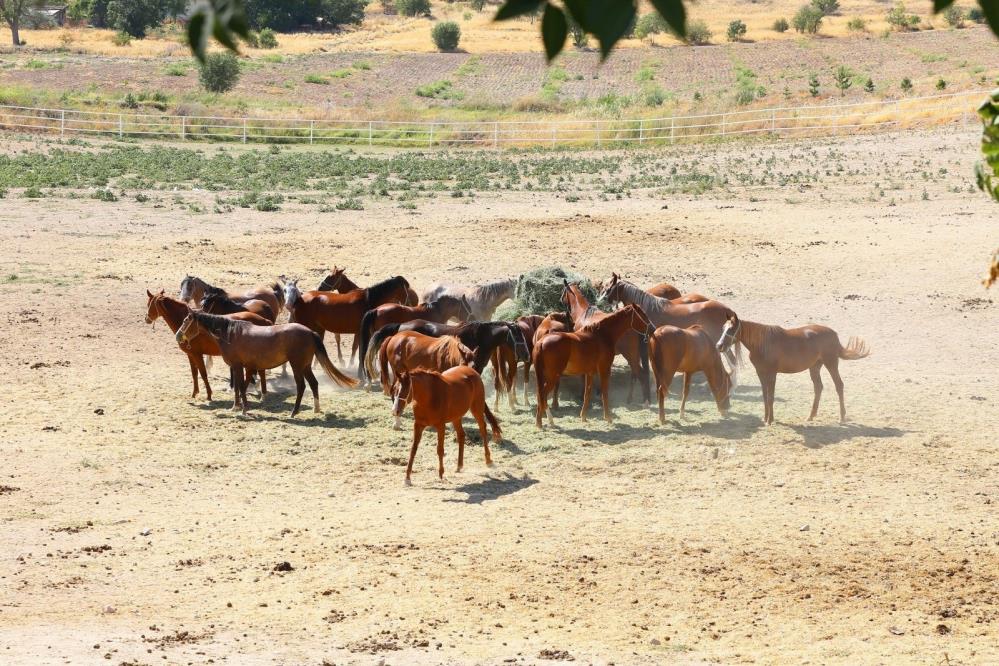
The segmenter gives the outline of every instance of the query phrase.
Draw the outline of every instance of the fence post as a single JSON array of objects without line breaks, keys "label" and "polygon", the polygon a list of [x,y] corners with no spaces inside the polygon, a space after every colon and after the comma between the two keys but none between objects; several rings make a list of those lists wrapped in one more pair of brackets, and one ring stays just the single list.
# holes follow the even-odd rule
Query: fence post
[{"label": "fence post", "polygon": [[644,120],[640,118],[639,123],[639,140],[640,144],[644,143]]},{"label": "fence post", "polygon": [[314,141],[314,120],[310,120],[309,133],[309,141],[310,145],[312,145]]},{"label": "fence post", "polygon": [[245,144],[247,141],[247,120],[245,117],[243,120],[243,125],[242,142]]},{"label": "fence post", "polygon": [[494,149],[498,149],[498,129],[499,127],[498,122],[494,122],[494,138],[493,145]]},{"label": "fence post", "polygon": [[372,121],[369,121],[368,126],[368,143],[369,147],[372,146],[373,140],[373,125]]},{"label": "fence post", "polygon": [[123,114],[119,114],[119,139],[123,138]]},{"label": "fence post", "polygon": [[670,137],[670,144],[672,145],[674,142],[674,140],[675,118],[671,116]]},{"label": "fence post", "polygon": [[61,116],[60,135],[64,137],[65,131],[65,110],[61,110]]}]

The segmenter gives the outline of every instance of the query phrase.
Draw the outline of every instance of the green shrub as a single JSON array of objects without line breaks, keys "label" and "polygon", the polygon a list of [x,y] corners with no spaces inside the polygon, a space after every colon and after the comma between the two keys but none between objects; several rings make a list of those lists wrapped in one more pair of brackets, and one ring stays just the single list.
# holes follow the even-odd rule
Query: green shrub
[{"label": "green shrub", "polygon": [[874,81],[869,77],[868,77],[864,85],[864,90],[869,93],[873,93],[875,89]]},{"label": "green shrub", "polygon": [[641,100],[643,105],[649,107],[658,107],[663,105],[667,98],[667,94],[660,86],[653,84],[644,88],[641,94]]},{"label": "green shrub", "polygon": [[364,210],[363,204],[359,199],[352,197],[339,201],[336,205],[336,210],[355,210],[357,211]]},{"label": "green shrub", "polygon": [[22,198],[35,199],[42,198],[46,195],[36,186],[33,185],[28,187],[22,192],[21,196]]},{"label": "green shrub", "polygon": [[320,85],[328,85],[330,80],[326,77],[318,74],[310,73],[304,77],[305,82]]},{"label": "green shrub", "polygon": [[246,44],[251,48],[255,49],[259,48],[259,33],[253,31],[249,31],[247,35],[243,38]]},{"label": "green shrub", "polygon": [[418,87],[415,92],[417,96],[436,99],[461,99],[464,95],[453,87],[453,83],[448,80],[441,80]]},{"label": "green shrub", "polygon": [[811,4],[816,9],[821,12],[823,16],[833,15],[839,11],[839,0],[812,0]]},{"label": "green shrub", "polygon": [[852,86],[852,73],[846,66],[840,65],[834,72],[834,81],[835,85],[841,92],[841,96],[845,95],[846,90]]},{"label": "green shrub", "polygon": [[123,31],[118,31],[112,38],[112,43],[117,46],[122,47],[127,46],[130,44],[132,37],[128,33]]},{"label": "green shrub", "polygon": [[765,89],[761,86],[757,86],[757,75],[750,69],[743,67],[738,67],[736,71],[736,89],[735,102],[739,105],[746,105],[751,103],[759,97],[765,96]]},{"label": "green shrub", "polygon": [[431,14],[431,5],[430,0],[395,0],[396,11],[401,15],[413,17],[418,16],[425,16]]},{"label": "green shrub", "polygon": [[207,92],[223,93],[232,89],[238,82],[240,71],[238,58],[231,52],[226,51],[221,53],[211,53],[206,56],[205,62],[201,64],[199,78],[201,85]]},{"label": "green shrub", "polygon": [[747,25],[741,20],[737,19],[730,22],[727,29],[726,37],[729,42],[735,42],[741,40],[747,34]]},{"label": "green shrub", "polygon": [[901,90],[906,93],[910,92],[913,88],[913,83],[909,77],[906,77],[901,80],[900,86]]},{"label": "green shrub", "polygon": [[967,15],[968,20],[980,24],[985,22],[985,16],[983,10],[979,7],[973,7],[968,10]]},{"label": "green shrub", "polygon": [[912,14],[908,14],[904,4],[900,0],[886,15],[886,21],[894,28],[899,31],[907,31],[915,29],[921,21],[919,16]]},{"label": "green shrub", "polygon": [[798,10],[793,19],[793,26],[798,33],[807,34],[815,34],[819,31],[824,14],[813,5],[804,5]]},{"label": "green shrub", "polygon": [[130,92],[125,95],[125,96],[120,104],[123,108],[133,109],[137,109],[139,105],[134,95]]},{"label": "green shrub", "polygon": [[481,12],[485,5],[485,0],[471,0],[470,4],[471,8],[478,12]]},{"label": "green shrub", "polygon": [[867,26],[866,21],[864,18],[858,16],[850,19],[847,24],[847,30],[854,32],[860,32],[865,31]]},{"label": "green shrub", "polygon": [[188,72],[187,65],[182,63],[173,63],[164,68],[164,73],[169,76],[186,76]]},{"label": "green shrub", "polygon": [[280,210],[280,204],[284,202],[284,196],[278,193],[274,194],[263,194],[257,196],[254,205],[255,209],[262,212],[272,212]]},{"label": "green shrub", "polygon": [[634,36],[639,39],[650,38],[650,43],[654,43],[654,36],[667,31],[668,27],[664,19],[656,12],[653,12],[641,16],[637,20],[633,32]]},{"label": "green shrub", "polygon": [[434,43],[439,51],[445,52],[454,51],[458,46],[460,40],[461,32],[460,26],[456,22],[450,21],[443,21],[435,24],[432,29],[431,34]]},{"label": "green shrub", "polygon": [[705,22],[701,20],[698,20],[688,23],[686,40],[688,44],[699,45],[704,45],[709,43],[712,36],[712,33]]},{"label": "green shrub", "polygon": [[772,27],[774,31],[779,33],[783,33],[787,31],[790,27],[788,21],[784,18],[778,18],[774,23]]},{"label": "green shrub", "polygon": [[265,27],[259,33],[258,38],[259,48],[266,49],[273,49],[278,47],[278,43],[275,32],[271,28]]},{"label": "green shrub", "polygon": [[809,92],[813,98],[819,96],[819,81],[817,75],[812,74],[809,79]]},{"label": "green shrub", "polygon": [[945,20],[950,27],[957,29],[963,28],[965,24],[964,22],[966,15],[964,11],[955,5],[952,5],[944,11],[943,15]]},{"label": "green shrub", "polygon": [[118,201],[118,197],[108,188],[101,188],[96,190],[91,194],[91,198],[103,202],[114,202]]},{"label": "green shrub", "polygon": [[945,90],[948,84],[947,83],[943,78],[939,78],[935,85],[936,89],[941,91]]}]

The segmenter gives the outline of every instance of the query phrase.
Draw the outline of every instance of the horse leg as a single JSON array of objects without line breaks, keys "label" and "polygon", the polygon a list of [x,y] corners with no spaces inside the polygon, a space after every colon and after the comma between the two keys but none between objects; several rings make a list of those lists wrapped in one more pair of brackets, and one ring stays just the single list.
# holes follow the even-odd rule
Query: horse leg
[{"label": "horse leg", "polygon": [[322,413],[319,405],[318,388],[318,381],[311,367],[312,366],[306,366],[303,373],[312,393],[314,400],[314,412],[317,414]]},{"label": "horse leg", "polygon": [[335,333],[334,335],[337,349],[337,353],[338,361],[343,366],[343,359],[341,347],[341,338],[339,333]]},{"label": "horse leg", "polygon": [[559,397],[560,385],[561,377],[557,377],[554,382],[552,392],[552,398],[551,409],[553,410],[559,408]]},{"label": "horse leg", "polygon": [[412,446],[406,471],[405,483],[407,486],[411,485],[411,476],[414,460],[425,426],[420,425],[419,423],[414,422],[414,433]]},{"label": "horse leg", "polygon": [[582,405],[580,415],[581,420],[585,423],[587,421],[586,414],[590,403],[593,384],[593,377],[590,373],[583,376],[584,387],[583,385],[583,394]]},{"label": "horse leg", "polygon": [[359,336],[354,334],[352,344],[350,361],[350,365],[354,365],[355,355],[357,354],[359,346]]},{"label": "horse leg", "polygon": [[266,374],[266,370],[259,370],[260,392],[261,398],[267,395]]},{"label": "horse leg", "polygon": [[825,363],[827,369],[832,379],[838,395],[840,407],[840,423],[846,423],[846,416],[844,390],[844,384],[838,370],[838,358],[834,357]]},{"label": "horse leg", "polygon": [[246,393],[247,388],[244,373],[244,368],[241,366],[233,366],[231,370],[234,383],[234,391],[236,395],[236,402],[233,409],[241,408],[241,411],[244,416],[247,414],[248,409]]},{"label": "horse leg", "polygon": [[477,422],[484,449],[485,461],[486,465],[490,467],[492,466],[491,454],[489,447],[489,441],[486,423],[484,416],[484,409],[477,409],[473,408],[473,415]]},{"label": "horse leg", "polygon": [[293,365],[293,370],[296,387],[296,401],[293,409],[291,415],[293,417],[300,411],[300,407],[304,392],[305,384],[304,374],[303,370],[298,368]]},{"label": "horse leg", "polygon": [[443,462],[444,456],[445,429],[446,427],[443,422],[436,426],[437,432],[437,452],[439,463],[438,471],[440,480],[443,480],[444,474],[444,466]]},{"label": "horse leg", "polygon": [[541,419],[547,411],[550,425],[553,425],[551,410],[548,408],[547,397],[550,387],[543,374],[542,367],[538,364],[535,365],[537,400],[536,423],[536,428],[540,431],[543,427]]},{"label": "horse leg", "polygon": [[212,392],[207,373],[207,368],[204,360],[204,356],[198,355],[196,360],[197,362],[198,368],[206,390],[207,400],[210,402],[212,398]]},{"label": "horse leg", "polygon": [[600,382],[600,386],[605,420],[610,424],[612,421],[612,417],[610,409],[610,391],[609,387],[610,367],[606,367],[599,370]]},{"label": "horse leg", "polygon": [[768,394],[767,398],[768,406],[767,412],[768,414],[768,419],[767,423],[772,425],[775,421],[774,412],[775,388],[777,373],[775,370],[768,373]]},{"label": "horse leg", "polygon": [[463,468],[463,456],[466,437],[461,422],[461,417],[453,422],[453,425],[455,429],[458,446],[458,460],[456,469],[456,473],[460,473]]},{"label": "horse leg", "polygon": [[680,411],[680,418],[682,421],[685,417],[685,405],[688,396],[693,372],[686,372],[684,375]]},{"label": "horse leg", "polygon": [[192,399],[196,398],[199,392],[198,376],[199,370],[194,354],[188,354],[189,365],[192,377],[193,389],[191,397]]},{"label": "horse leg", "polygon": [[511,412],[516,411],[517,399],[516,381],[517,377],[517,362],[515,357],[514,361],[510,364],[505,377],[507,386],[508,396],[508,400]]},{"label": "horse leg", "polygon": [[529,378],[532,362],[529,360],[524,363],[524,404],[529,407],[529,400],[528,396],[529,388]]},{"label": "horse leg", "polygon": [[809,370],[814,390],[814,396],[812,408],[808,420],[812,421],[816,416],[818,409],[823,386],[820,375],[820,370],[822,366],[822,360],[813,365]]},{"label": "horse leg", "polygon": [[230,366],[230,382],[232,386],[234,395],[234,401],[232,410],[235,411],[241,408],[243,403],[240,389],[240,385],[242,378],[242,368],[237,366]]}]

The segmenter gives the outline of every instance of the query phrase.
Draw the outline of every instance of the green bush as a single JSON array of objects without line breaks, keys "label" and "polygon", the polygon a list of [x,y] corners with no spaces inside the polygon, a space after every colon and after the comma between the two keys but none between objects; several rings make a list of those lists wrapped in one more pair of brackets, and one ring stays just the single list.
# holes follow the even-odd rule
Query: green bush
[{"label": "green bush", "polygon": [[985,16],[983,10],[979,7],[973,7],[968,10],[967,17],[972,22],[981,24],[985,22]]},{"label": "green bush", "polygon": [[664,19],[656,12],[653,12],[641,16],[636,21],[633,33],[636,38],[641,39],[650,38],[650,42],[654,40],[654,36],[667,31],[668,27]]},{"label": "green bush", "polygon": [[121,107],[129,109],[137,109],[139,105],[134,95],[130,92],[126,94],[121,103]]},{"label": "green bush", "polygon": [[869,93],[873,93],[875,89],[875,85],[872,78],[868,77],[864,85],[864,90]]},{"label": "green bush", "polygon": [[284,196],[278,193],[276,194],[264,194],[257,196],[254,206],[258,211],[265,212],[272,212],[280,210],[280,204],[284,202]]},{"label": "green bush", "polygon": [[471,8],[478,12],[481,12],[485,5],[485,0],[471,0],[470,4]]},{"label": "green bush", "polygon": [[259,34],[253,31],[249,31],[247,35],[243,38],[246,44],[251,48],[255,49],[259,48]]},{"label": "green bush", "polygon": [[848,21],[847,26],[847,30],[854,32],[861,32],[866,30],[866,20],[863,18],[858,16],[853,18]]},{"label": "green bush", "polygon": [[815,34],[819,31],[824,14],[813,5],[804,5],[798,10],[793,19],[793,26],[798,33],[807,34]]},{"label": "green bush", "polygon": [[239,63],[238,59],[232,52],[225,52],[208,54],[204,63],[201,64],[199,78],[201,85],[207,92],[223,93],[232,89],[238,81],[240,73]]},{"label": "green bush", "polygon": [[737,19],[730,22],[728,26],[726,35],[729,42],[735,42],[741,40],[747,34],[747,25],[741,20]]},{"label": "green bush", "polygon": [[447,80],[441,80],[418,87],[415,92],[417,96],[436,99],[460,99],[464,96],[462,92],[454,89],[452,81]]},{"label": "green bush", "polygon": [[395,0],[396,11],[401,15],[413,17],[429,15],[431,12],[431,5],[430,0]]},{"label": "green bush", "polygon": [[735,101],[737,105],[746,105],[751,103],[757,99],[765,96],[766,92],[762,86],[757,85],[757,75],[750,69],[743,67],[738,67],[736,73],[737,79]]},{"label": "green bush", "polygon": [[132,37],[128,33],[123,31],[118,31],[112,38],[112,43],[117,46],[122,47],[127,46],[130,44]]},{"label": "green bush", "polygon": [[783,33],[787,31],[790,27],[788,21],[784,18],[778,18],[774,23],[772,27],[774,31],[779,33]]},{"label": "green bush", "polygon": [[833,15],[839,11],[839,0],[812,0],[811,4],[816,9],[821,12],[823,16]]},{"label": "green bush", "polygon": [[910,92],[913,88],[913,83],[909,77],[906,77],[901,80],[900,86],[901,90],[906,93]]},{"label": "green bush", "polygon": [[907,31],[915,29],[921,21],[919,16],[912,14],[908,14],[904,4],[900,0],[886,15],[886,21],[898,31]]},{"label": "green bush", "polygon": [[259,48],[266,49],[273,49],[278,47],[278,43],[275,32],[271,28],[265,27],[259,33],[258,38]]},{"label": "green bush", "polygon": [[144,38],[149,28],[159,25],[167,16],[169,3],[162,0],[106,0],[106,21],[108,27],[136,38]]},{"label": "green bush", "polygon": [[819,81],[817,75],[812,74],[809,79],[809,92],[813,98],[819,96]]},{"label": "green bush", "polygon": [[456,22],[450,21],[443,21],[435,24],[432,29],[431,35],[434,43],[439,51],[445,52],[454,51],[458,46],[460,40],[461,32],[460,26]]},{"label": "green bush", "polygon": [[641,95],[642,104],[648,107],[658,107],[663,105],[667,98],[666,92],[658,85],[653,84],[644,88]]},{"label": "green bush", "polygon": [[945,20],[950,27],[957,29],[963,28],[965,24],[964,22],[966,14],[963,10],[955,5],[952,5],[944,11],[943,15]]},{"label": "green bush", "polygon": [[706,23],[701,20],[697,20],[688,23],[687,30],[687,36],[686,40],[688,44],[699,45],[709,44],[712,34]]},{"label": "green bush", "polygon": [[91,194],[91,198],[103,202],[114,202],[118,201],[118,197],[108,188],[101,188],[96,190]]},{"label": "green bush", "polygon": [[935,89],[942,91],[946,89],[948,84],[947,83],[943,78],[939,78],[935,85]]},{"label": "green bush", "polygon": [[328,85],[330,80],[326,77],[318,74],[310,73],[304,77],[305,82],[314,84],[323,85]]}]

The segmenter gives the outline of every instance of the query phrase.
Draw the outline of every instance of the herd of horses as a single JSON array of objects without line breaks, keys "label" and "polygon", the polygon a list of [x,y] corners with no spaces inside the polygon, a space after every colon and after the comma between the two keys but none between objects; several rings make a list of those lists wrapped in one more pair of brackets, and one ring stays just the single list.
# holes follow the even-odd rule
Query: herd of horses
[{"label": "herd of horses", "polygon": [[[478,424],[487,464],[491,464],[487,421],[497,442],[501,436],[501,426],[487,403],[481,374],[488,364],[493,368],[496,410],[504,392],[512,410],[517,406],[518,368],[523,366],[523,400],[527,406],[530,369],[536,376],[536,426],[542,429],[545,414],[552,425],[562,377],[576,375],[584,379],[580,419],[586,421],[594,383],[598,379],[604,418],[610,423],[610,374],[615,356],[622,355],[630,367],[629,403],[639,382],[646,406],[650,403],[649,370],[653,373],[660,424],[665,422],[665,401],[676,373],[684,374],[679,412],[682,419],[693,374],[703,372],[721,414],[726,414],[744,347],[763,387],[764,423],[774,423],[773,402],[777,374],[809,371],[815,392],[809,421],[816,416],[823,387],[819,371],[825,366],[838,393],[841,422],[846,420],[843,383],[838,370],[838,361],[865,358],[870,350],[861,338],[851,338],[844,347],[834,329],[814,324],[791,329],[747,321],[721,302],[696,293],[684,294],[667,282],[644,290],[614,273],[608,281],[596,284],[601,301],[620,307],[607,312],[590,303],[578,285],[564,281],[560,299],[565,311],[522,316],[514,321],[491,321],[498,306],[514,295],[518,279],[506,279],[476,287],[436,284],[419,297],[404,277],[394,276],[365,288],[348,279],[343,269],[334,267],[315,290],[301,291],[297,279],[282,278],[271,285],[240,291],[227,291],[188,274],[181,282],[179,298],[148,292],[146,323],[163,318],[188,358],[193,382],[192,398],[199,395],[199,374],[209,400],[212,395],[205,361],[220,355],[229,367],[235,409],[248,410],[247,387],[258,380],[261,397],[267,393],[266,371],[290,366],[297,389],[292,417],[300,411],[306,383],[312,391],[315,412],[319,412],[318,382],[312,366],[316,363],[333,383],[346,388],[377,382],[390,399],[397,429],[404,409],[412,404],[415,427],[405,481],[410,482],[414,457],[426,427],[437,429],[439,474],[443,478],[444,435],[446,424],[453,424],[459,447],[457,471],[462,469],[465,437],[461,418],[470,411]],[[334,333],[339,363],[344,364],[339,335],[352,334],[351,365],[357,357],[357,378],[349,376],[335,366],[324,344],[325,333]],[[288,312],[288,323],[276,323],[282,309]]]}]

